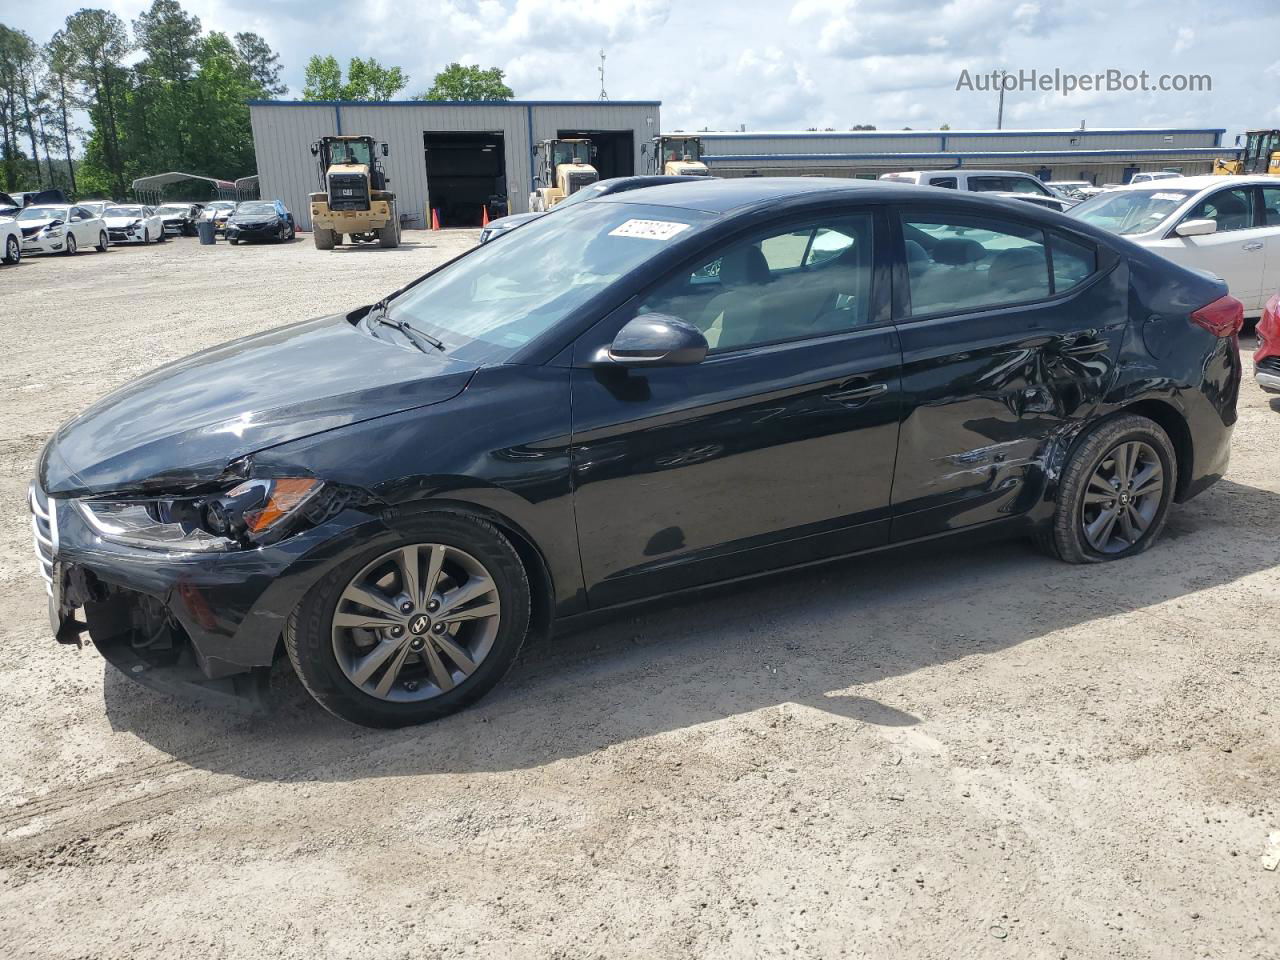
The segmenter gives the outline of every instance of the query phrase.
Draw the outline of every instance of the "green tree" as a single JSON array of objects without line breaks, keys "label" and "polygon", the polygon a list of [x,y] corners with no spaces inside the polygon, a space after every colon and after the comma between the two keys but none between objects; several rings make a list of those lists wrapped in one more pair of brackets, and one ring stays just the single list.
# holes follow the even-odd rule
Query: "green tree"
[{"label": "green tree", "polygon": [[94,128],[85,149],[85,165],[92,170],[94,183],[116,196],[124,196],[126,189],[124,158],[120,148],[120,126],[128,82],[128,74],[121,63],[133,47],[124,22],[112,12],[99,9],[83,9],[66,18],[65,39],[73,55],[77,78],[91,93],[89,113]]},{"label": "green tree", "polygon": [[[3,129],[4,167],[6,188],[12,190],[29,181],[38,188],[43,179],[39,159],[36,116],[41,80],[38,48],[26,33],[0,24],[0,125]],[[23,134],[30,146],[30,159],[24,155],[22,144]]]},{"label": "green tree", "polygon": [[278,56],[260,35],[250,32],[241,32],[234,35],[235,47],[241,61],[248,67],[250,76],[257,89],[258,98],[277,97],[285,94],[289,87],[281,81],[282,68]]},{"label": "green tree", "polygon": [[303,100],[343,100],[344,89],[341,66],[332,55],[323,56],[313,55],[305,67]]},{"label": "green tree", "polygon": [[344,92],[344,99],[356,101],[387,101],[406,86],[409,79],[398,66],[384,67],[374,59],[351,58],[348,69],[348,77]]},{"label": "green tree", "polygon": [[483,69],[476,65],[463,65],[454,61],[436,75],[431,88],[425,92],[417,95],[413,99],[431,101],[496,101],[509,100],[514,97],[513,90],[504,82],[504,72],[498,68]]},{"label": "green tree", "polygon": [[225,34],[214,32],[204,38],[197,60],[198,71],[193,83],[192,141],[193,149],[189,172],[232,179],[251,174],[256,170],[248,103],[260,91],[251,69]]},{"label": "green tree", "polygon": [[72,136],[75,131],[68,117],[72,111],[84,105],[83,101],[77,94],[73,72],[75,61],[74,54],[67,42],[64,31],[57,31],[45,48],[44,55],[50,83],[50,104],[54,122],[61,127],[60,141],[65,152],[69,185],[72,195],[76,192],[75,170],[72,155]]},{"label": "green tree", "polygon": [[352,58],[349,62],[346,80],[344,82],[341,66],[333,56],[312,55],[306,67],[303,100],[314,100],[387,101],[406,86],[409,78],[400,67],[385,67],[373,59]]}]

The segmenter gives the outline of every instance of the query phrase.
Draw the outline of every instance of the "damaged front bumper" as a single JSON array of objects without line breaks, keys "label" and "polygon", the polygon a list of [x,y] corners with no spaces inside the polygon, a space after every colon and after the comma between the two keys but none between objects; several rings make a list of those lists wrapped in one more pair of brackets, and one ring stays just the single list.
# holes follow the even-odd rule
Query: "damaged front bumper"
[{"label": "damaged front bumper", "polygon": [[380,519],[359,509],[348,509],[321,524],[269,546],[216,553],[172,553],[123,545],[99,538],[70,500],[49,497],[34,483],[28,493],[36,554],[47,591],[50,626],[58,642],[80,644],[85,633],[105,658],[132,679],[168,693],[194,694],[208,700],[251,705],[261,696],[266,672],[275,658],[286,619],[313,583],[353,551],[392,536]]}]

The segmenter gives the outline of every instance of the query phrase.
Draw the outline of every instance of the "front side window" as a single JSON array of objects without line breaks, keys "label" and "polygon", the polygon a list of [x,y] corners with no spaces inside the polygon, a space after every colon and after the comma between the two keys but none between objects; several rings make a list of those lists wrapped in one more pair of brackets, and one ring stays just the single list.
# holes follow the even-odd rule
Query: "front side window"
[{"label": "front side window", "polygon": [[873,221],[870,213],[831,216],[802,226],[768,230],[733,242],[679,271],[642,298],[637,313],[653,312],[676,316],[700,328],[714,353],[771,343],[823,336],[849,331],[871,322],[871,296],[874,250]]},{"label": "front side window", "polygon": [[904,215],[903,230],[905,238],[912,314],[917,316],[985,308],[1046,298],[1051,294],[1049,266],[1043,230],[1010,222],[962,215],[943,214],[927,215]]},{"label": "front side window", "polygon": [[1197,204],[1184,216],[1182,221],[1208,219],[1217,222],[1217,232],[1247,229],[1253,226],[1252,196],[1249,188],[1235,188],[1214,193]]}]

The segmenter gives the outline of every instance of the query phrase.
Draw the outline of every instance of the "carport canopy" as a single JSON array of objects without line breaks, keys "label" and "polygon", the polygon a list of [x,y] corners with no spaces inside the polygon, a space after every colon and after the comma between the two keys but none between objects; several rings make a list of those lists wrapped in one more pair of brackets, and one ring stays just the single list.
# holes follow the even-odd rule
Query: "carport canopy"
[{"label": "carport canopy", "polygon": [[132,183],[132,192],[136,198],[158,201],[164,187],[171,184],[188,180],[202,181],[210,185],[219,199],[237,200],[236,183],[227,180],[176,171],[137,178]]}]

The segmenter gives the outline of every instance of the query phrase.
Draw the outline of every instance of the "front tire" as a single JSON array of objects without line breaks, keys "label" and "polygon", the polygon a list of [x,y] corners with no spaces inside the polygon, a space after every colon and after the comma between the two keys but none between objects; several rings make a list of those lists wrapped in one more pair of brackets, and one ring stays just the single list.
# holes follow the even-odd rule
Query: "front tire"
[{"label": "front tire", "polygon": [[8,264],[18,264],[21,259],[21,244],[17,237],[10,235],[7,240],[5,246],[4,262]]},{"label": "front tire", "polygon": [[144,245],[149,245],[151,242],[151,237],[148,229],[144,227],[144,232],[143,241]]},{"label": "front tire", "polygon": [[75,255],[77,251],[77,243],[73,234],[67,232],[67,237],[65,245],[65,254],[69,256]]},{"label": "front tire", "polygon": [[1174,448],[1165,431],[1149,418],[1130,414],[1105,420],[1088,432],[1077,444],[1063,472],[1051,528],[1042,534],[1041,545],[1058,558],[1071,563],[1094,563],[1127,558],[1147,550],[1157,538],[1165,525],[1177,482],[1177,462]]},{"label": "front tire", "polygon": [[402,727],[442,718],[475,702],[497,684],[515,661],[529,628],[530,590],[525,571],[512,545],[493,524],[467,514],[440,512],[423,517],[414,533],[392,546],[380,546],[335,567],[308,592],[287,622],[284,635],[286,651],[304,686],[327,711],[353,723],[374,727]]}]

